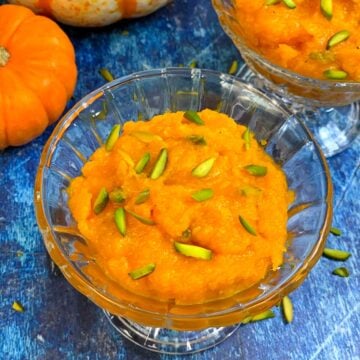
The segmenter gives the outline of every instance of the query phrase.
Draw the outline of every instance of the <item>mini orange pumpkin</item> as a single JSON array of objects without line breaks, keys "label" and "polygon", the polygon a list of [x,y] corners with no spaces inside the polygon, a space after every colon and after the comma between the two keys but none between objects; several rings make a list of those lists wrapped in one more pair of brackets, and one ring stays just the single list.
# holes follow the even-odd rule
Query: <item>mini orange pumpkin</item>
[{"label": "mini orange pumpkin", "polygon": [[10,146],[17,146],[22,145],[32,140],[43,132],[47,126],[59,118],[74,90],[77,76],[74,48],[66,35],[55,22],[45,17],[36,15],[30,10],[24,7],[15,5],[1,5],[0,10],[0,144],[0,149]]}]

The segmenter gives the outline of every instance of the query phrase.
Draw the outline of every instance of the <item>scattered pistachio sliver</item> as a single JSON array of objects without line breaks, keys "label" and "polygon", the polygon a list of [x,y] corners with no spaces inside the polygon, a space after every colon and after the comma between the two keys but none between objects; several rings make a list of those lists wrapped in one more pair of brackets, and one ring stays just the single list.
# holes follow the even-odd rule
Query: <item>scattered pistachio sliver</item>
[{"label": "scattered pistachio sliver", "polygon": [[189,110],[184,113],[184,118],[185,118],[191,122],[192,122],[198,125],[204,125],[204,122],[200,117],[196,111]]},{"label": "scattered pistachio sliver", "polygon": [[105,143],[105,148],[107,152],[111,151],[119,137],[121,126],[120,124],[115,124],[117,125],[114,125]]},{"label": "scattered pistachio sliver", "polygon": [[151,263],[141,268],[139,268],[128,273],[128,274],[133,280],[137,280],[152,273],[155,269],[156,267],[155,263]]},{"label": "scattered pistachio sliver", "polygon": [[167,164],[168,156],[168,152],[166,148],[162,148],[164,149],[161,149],[157,159],[150,175],[150,178],[154,180],[158,179],[164,172]]},{"label": "scattered pistachio sliver", "polygon": [[177,251],[183,255],[203,260],[210,260],[212,257],[212,251],[208,249],[198,246],[189,244],[185,244],[178,242],[174,242],[174,244],[176,251]]},{"label": "scattered pistachio sliver", "polygon": [[143,203],[149,199],[150,195],[150,189],[146,189],[142,191],[141,191],[137,197],[136,196],[135,204],[137,204],[138,205]]},{"label": "scattered pistachio sliver", "polygon": [[115,203],[119,203],[123,202],[126,198],[125,194],[122,188],[117,188],[110,192],[109,197],[111,201]]},{"label": "scattered pistachio sliver", "polygon": [[114,80],[114,77],[110,71],[106,68],[101,68],[99,71],[99,72],[106,81],[110,82]]},{"label": "scattered pistachio sliver", "polygon": [[332,274],[342,277],[349,277],[350,274],[348,269],[345,267],[339,267],[335,269],[332,272]]},{"label": "scattered pistachio sliver", "polygon": [[264,166],[251,164],[251,165],[246,166],[245,169],[248,173],[254,176],[265,176],[267,173],[267,167]]},{"label": "scattered pistachio sliver", "polygon": [[270,5],[274,5],[279,3],[283,0],[266,0],[265,5],[270,6]]},{"label": "scattered pistachio sliver", "polygon": [[245,142],[245,146],[246,150],[249,150],[251,145],[250,129],[251,128],[247,127],[242,136]]},{"label": "scattered pistachio sliver", "polygon": [[207,143],[204,137],[205,136],[197,135],[191,135],[185,138],[193,143],[193,144],[198,145],[206,145]]},{"label": "scattered pistachio sliver", "polygon": [[142,131],[135,131],[128,134],[135,137],[139,140],[145,143],[150,143],[153,141],[157,140],[161,141],[162,139],[161,137],[157,135],[150,132]]},{"label": "scattered pistachio sliver", "polygon": [[266,146],[267,144],[267,140],[263,139],[260,140],[260,145],[262,146]]},{"label": "scattered pistachio sliver", "polygon": [[94,213],[97,214],[101,213],[103,211],[107,204],[109,199],[109,196],[107,191],[105,187],[104,187],[102,188],[101,188],[95,200],[93,208]]},{"label": "scattered pistachio sliver", "polygon": [[333,14],[333,5],[332,0],[321,0],[320,5],[321,10],[324,16],[329,20],[332,18]]},{"label": "scattered pistachio sliver", "polygon": [[346,30],[342,30],[334,34],[328,41],[327,46],[326,48],[329,49],[334,46],[348,39],[350,35],[350,32]]},{"label": "scattered pistachio sliver", "polygon": [[323,255],[326,257],[334,260],[343,261],[347,260],[351,255],[351,253],[342,250],[327,248],[326,247],[323,251]]},{"label": "scattered pistachio sliver", "polygon": [[202,202],[208,200],[213,197],[214,193],[212,189],[206,188],[207,189],[202,189],[192,194],[192,198],[197,201],[200,202]]},{"label": "scattered pistachio sliver", "polygon": [[254,196],[259,195],[262,191],[262,190],[254,186],[248,185],[241,188],[241,193],[245,196]]},{"label": "scattered pistachio sliver", "polygon": [[126,217],[124,208],[119,208],[115,211],[114,218],[115,216],[115,221],[117,228],[122,236],[125,236],[126,234]]},{"label": "scattered pistachio sliver", "polygon": [[267,310],[263,312],[254,316],[252,316],[250,321],[253,322],[265,320],[270,318],[274,318],[275,316],[274,312],[271,310]]},{"label": "scattered pistachio sliver", "polygon": [[151,157],[149,152],[146,152],[140,159],[136,165],[135,165],[134,169],[137,174],[138,174],[142,173],[146,166],[150,160],[150,156]]},{"label": "scattered pistachio sliver", "polygon": [[140,222],[146,225],[155,225],[155,222],[152,220],[144,217],[132,211],[127,209],[126,212],[127,212],[136,219]]},{"label": "scattered pistachio sliver", "polygon": [[237,72],[238,68],[238,61],[236,60],[234,60],[231,65],[228,71],[228,72],[230,75],[234,75]]},{"label": "scattered pistachio sliver", "polygon": [[217,157],[212,157],[204,161],[198,165],[192,170],[192,174],[193,176],[201,178],[207,176],[210,172],[215,162],[216,158]]},{"label": "scattered pistachio sliver", "polygon": [[241,224],[247,232],[255,236],[257,235],[257,234],[254,228],[241,216],[239,216],[239,220]]},{"label": "scattered pistachio sliver", "polygon": [[291,301],[289,297],[285,295],[281,302],[282,309],[284,317],[287,323],[291,323],[293,319],[293,306]]},{"label": "scattered pistachio sliver", "polygon": [[12,305],[12,309],[18,312],[24,312],[25,310],[22,304],[18,301],[14,301]]},{"label": "scattered pistachio sliver", "polygon": [[192,60],[189,65],[190,68],[196,68],[197,66],[197,61],[196,60]]},{"label": "scattered pistachio sliver", "polygon": [[330,80],[343,80],[347,78],[348,77],[348,73],[342,70],[334,69],[329,69],[325,71],[323,73],[326,78]]},{"label": "scattered pistachio sliver", "polygon": [[282,0],[285,5],[289,8],[291,9],[295,9],[296,7],[296,3],[292,0]]},{"label": "scattered pistachio sliver", "polygon": [[335,227],[331,227],[330,229],[330,233],[331,233],[336,236],[341,236],[342,234],[341,230]]},{"label": "scattered pistachio sliver", "polygon": [[17,258],[18,257],[22,257],[24,254],[24,252],[20,250],[19,249],[16,253]]}]

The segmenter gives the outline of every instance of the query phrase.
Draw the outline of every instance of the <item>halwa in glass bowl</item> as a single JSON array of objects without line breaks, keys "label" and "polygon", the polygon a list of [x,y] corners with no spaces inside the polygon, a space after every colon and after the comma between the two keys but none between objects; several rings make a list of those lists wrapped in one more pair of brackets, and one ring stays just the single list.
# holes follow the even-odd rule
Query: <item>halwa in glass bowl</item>
[{"label": "halwa in glass bowl", "polygon": [[[270,60],[255,47],[249,44],[244,33],[244,29],[236,14],[242,9],[237,8],[236,0],[211,0],[222,27],[239,51],[247,66],[246,70],[247,74],[241,75],[255,84],[270,96],[275,97],[286,103],[287,107],[297,114],[314,134],[324,153],[328,157],[336,154],[347,148],[359,133],[360,129],[360,82],[347,80],[334,80],[318,79],[305,76],[275,64]],[[281,4],[277,6],[285,6]]]},{"label": "halwa in glass bowl", "polygon": [[[124,337],[150,350],[165,353],[190,353],[206,349],[220,342],[233,333],[243,319],[269,309],[301,284],[320,257],[330,228],[332,213],[332,186],[328,167],[320,149],[305,126],[283,106],[252,87],[229,75],[208,70],[177,68],[170,68],[141,72],[115,80],[92,92],[75,105],[59,122],[43,150],[36,178],[34,198],[37,220],[48,252],[71,285],[103,309],[111,322]],[[259,284],[227,298],[191,305],[181,305],[174,302],[147,298],[131,293],[107,277],[87,249],[87,241],[80,233],[69,209],[67,189],[72,179],[80,175],[84,162],[103,144],[114,124],[139,119],[147,120],[160,113],[191,110],[199,111],[206,108],[227,114],[238,123],[248,126],[258,140],[266,141],[265,151],[281,166],[286,175],[289,188],[295,192],[296,198],[288,210],[288,239],[283,265],[275,271],[270,271]],[[92,270],[90,275],[86,268],[90,266]]]}]

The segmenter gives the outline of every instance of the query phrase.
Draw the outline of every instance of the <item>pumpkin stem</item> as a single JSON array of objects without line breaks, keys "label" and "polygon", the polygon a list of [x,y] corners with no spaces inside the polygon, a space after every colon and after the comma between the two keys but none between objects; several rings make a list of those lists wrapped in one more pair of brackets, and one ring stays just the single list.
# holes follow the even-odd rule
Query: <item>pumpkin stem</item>
[{"label": "pumpkin stem", "polygon": [[5,66],[8,62],[10,57],[10,53],[2,46],[0,44],[0,67],[1,67]]}]

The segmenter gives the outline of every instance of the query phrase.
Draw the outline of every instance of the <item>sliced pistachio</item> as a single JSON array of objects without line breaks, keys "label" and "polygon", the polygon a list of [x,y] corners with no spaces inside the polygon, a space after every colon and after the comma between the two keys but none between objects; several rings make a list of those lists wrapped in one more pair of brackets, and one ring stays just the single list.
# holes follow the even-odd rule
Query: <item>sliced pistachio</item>
[{"label": "sliced pistachio", "polygon": [[93,206],[93,210],[95,214],[98,214],[102,212],[108,203],[109,197],[108,193],[105,187],[101,188],[96,198]]},{"label": "sliced pistachio", "polygon": [[215,163],[216,157],[212,157],[204,161],[198,165],[192,170],[192,174],[193,176],[201,178],[207,176],[210,172],[213,167],[214,163]]},{"label": "sliced pistachio", "polygon": [[325,248],[323,251],[323,256],[334,260],[343,261],[347,260],[351,255],[349,252],[341,250],[328,248]]},{"label": "sliced pistachio", "polygon": [[202,189],[192,194],[192,198],[197,201],[200,202],[202,202],[208,200],[213,197],[214,193],[212,189],[206,188],[207,189]]},{"label": "sliced pistachio", "polygon": [[164,172],[167,164],[168,156],[168,152],[166,148],[162,148],[164,149],[161,149],[157,159],[150,175],[150,178],[154,180],[158,179]]},{"label": "sliced pistachio", "polygon": [[16,253],[17,258],[18,257],[22,257],[24,254],[24,252],[20,250],[19,249]]},{"label": "sliced pistachio", "polygon": [[231,65],[228,71],[228,72],[230,75],[234,75],[237,72],[238,68],[238,61],[236,60],[234,60]]},{"label": "sliced pistachio", "polygon": [[25,310],[23,306],[20,301],[14,301],[12,305],[12,309],[18,312],[24,312]]},{"label": "sliced pistachio", "polygon": [[125,201],[126,197],[124,192],[122,188],[117,188],[110,192],[109,197],[112,202],[116,203],[120,203],[124,201]]},{"label": "sliced pistachio", "polygon": [[193,144],[198,145],[206,145],[207,143],[204,137],[205,136],[197,135],[191,135],[185,138],[193,143]]},{"label": "sliced pistachio", "polygon": [[197,66],[197,61],[196,60],[192,60],[189,65],[190,68],[196,68]]},{"label": "sliced pistachio", "polygon": [[184,117],[191,122],[192,122],[198,125],[202,125],[206,124],[204,122],[200,117],[196,111],[189,110],[184,113]]},{"label": "sliced pistachio", "polygon": [[251,317],[251,322],[253,322],[265,320],[270,318],[274,318],[275,316],[275,315],[273,311],[269,309],[261,313]]},{"label": "sliced pistachio", "polygon": [[251,316],[247,316],[249,317],[245,317],[241,322],[242,324],[246,324],[250,322],[251,322],[252,318]]},{"label": "sliced pistachio", "polygon": [[262,146],[266,146],[267,144],[267,140],[263,139],[260,140],[260,145]]},{"label": "sliced pistachio", "polygon": [[254,228],[241,216],[239,216],[239,220],[244,229],[249,233],[255,236],[257,235],[257,234]]},{"label": "sliced pistachio", "polygon": [[190,228],[188,228],[182,232],[181,239],[184,241],[189,241],[187,240],[191,239],[192,235],[192,232]]},{"label": "sliced pistachio", "polygon": [[127,209],[126,212],[127,212],[136,219],[140,222],[147,225],[155,225],[155,222],[152,220],[144,217],[132,211]]},{"label": "sliced pistachio", "polygon": [[324,16],[329,20],[332,18],[333,14],[333,4],[332,0],[321,0],[320,5],[321,10]]},{"label": "sliced pistachio", "polygon": [[145,143],[150,143],[156,140],[160,141],[164,140],[159,136],[150,132],[142,131],[134,131],[129,134],[130,135]]},{"label": "sliced pistachio", "polygon": [[142,173],[146,166],[150,160],[151,157],[149,152],[146,152],[140,159],[136,165],[135,165],[134,169],[137,174],[138,174]]},{"label": "sliced pistachio", "polygon": [[106,81],[110,82],[114,80],[114,77],[110,71],[106,68],[101,68],[99,71],[99,72]]},{"label": "sliced pistachio", "polygon": [[144,189],[144,190],[140,192],[136,198],[135,203],[136,204],[138,205],[143,203],[147,201],[149,199],[150,195],[150,189]]},{"label": "sliced pistachio", "polygon": [[336,236],[341,236],[342,234],[341,230],[335,227],[331,227],[330,230],[331,233]]},{"label": "sliced pistachio", "polygon": [[265,176],[267,173],[267,167],[264,166],[251,164],[252,165],[245,166],[245,170],[250,174],[254,176]]},{"label": "sliced pistachio", "polygon": [[289,297],[288,296],[284,296],[281,302],[282,309],[284,317],[287,323],[291,323],[293,319],[293,306],[291,301]]},{"label": "sliced pistachio", "polygon": [[254,186],[248,185],[245,186],[241,188],[241,193],[245,196],[254,196],[259,195],[262,191],[262,190]]},{"label": "sliced pistachio", "polygon": [[105,148],[107,152],[111,151],[119,137],[121,126],[120,124],[115,124],[117,125],[114,125],[105,143]]},{"label": "sliced pistachio", "polygon": [[296,3],[292,0],[283,0],[283,3],[290,9],[295,9],[296,7]]},{"label": "sliced pistachio", "polygon": [[126,235],[126,217],[124,208],[118,208],[115,212],[114,216],[116,225],[121,235],[124,236]]},{"label": "sliced pistachio", "polygon": [[338,44],[348,39],[350,35],[350,32],[346,30],[341,30],[333,35],[328,41],[327,46],[326,48],[329,49]]},{"label": "sliced pistachio", "polygon": [[212,256],[212,251],[208,249],[199,246],[177,242],[175,240],[174,244],[176,251],[177,251],[183,255],[203,260],[211,260]]},{"label": "sliced pistachio", "polygon": [[134,280],[137,280],[152,273],[155,269],[156,268],[156,264],[154,263],[150,263],[150,264],[132,271],[127,274]]},{"label": "sliced pistachio", "polygon": [[332,274],[342,277],[349,277],[350,274],[348,269],[345,267],[339,267],[335,269],[332,272]]},{"label": "sliced pistachio", "polygon": [[279,3],[283,0],[266,0],[265,3],[265,5],[270,6],[270,5],[274,5]]},{"label": "sliced pistachio", "polygon": [[249,150],[251,145],[250,129],[251,128],[247,127],[242,136],[242,138],[243,138],[245,142],[245,146],[246,150]]}]

